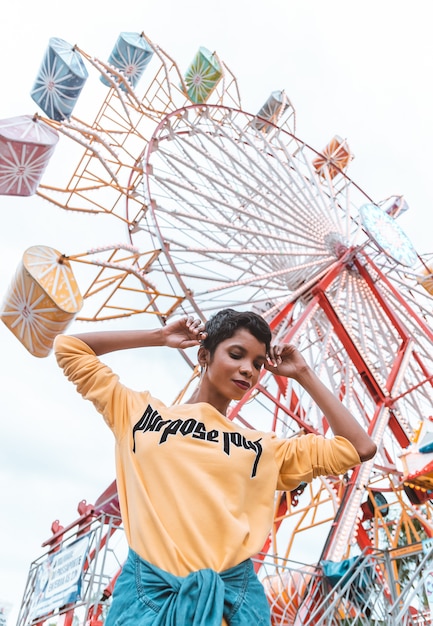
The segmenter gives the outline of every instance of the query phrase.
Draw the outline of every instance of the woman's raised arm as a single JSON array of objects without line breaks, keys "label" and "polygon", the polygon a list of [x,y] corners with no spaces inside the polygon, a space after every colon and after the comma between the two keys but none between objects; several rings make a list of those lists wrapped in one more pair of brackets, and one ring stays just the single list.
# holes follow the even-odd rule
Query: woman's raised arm
[{"label": "woman's raised arm", "polygon": [[184,317],[160,328],[147,330],[103,331],[78,334],[71,335],[87,344],[95,353],[98,356],[115,351],[136,348],[162,346],[183,349],[191,347],[198,346],[201,340],[205,337],[204,328],[204,324],[199,320],[192,317]]},{"label": "woman's raised arm", "polygon": [[265,364],[266,369],[280,375],[295,379],[306,390],[325,416],[334,435],[339,435],[350,441],[357,451],[361,461],[367,461],[375,455],[377,447],[368,434],[350,412],[330,390],[324,385],[299,352],[293,345],[281,344],[276,346],[272,346],[269,354],[270,362]]}]

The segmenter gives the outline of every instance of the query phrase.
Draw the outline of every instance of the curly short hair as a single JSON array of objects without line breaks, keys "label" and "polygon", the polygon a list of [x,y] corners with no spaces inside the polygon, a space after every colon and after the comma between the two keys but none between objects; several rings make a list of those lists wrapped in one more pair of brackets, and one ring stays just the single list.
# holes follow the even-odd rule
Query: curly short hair
[{"label": "curly short hair", "polygon": [[215,351],[216,347],[223,341],[230,338],[240,329],[245,328],[259,341],[265,344],[267,353],[269,351],[272,337],[270,326],[261,316],[251,311],[239,312],[228,308],[220,311],[215,314],[206,322],[205,329],[207,336],[201,343],[202,347],[208,350],[211,356]]}]

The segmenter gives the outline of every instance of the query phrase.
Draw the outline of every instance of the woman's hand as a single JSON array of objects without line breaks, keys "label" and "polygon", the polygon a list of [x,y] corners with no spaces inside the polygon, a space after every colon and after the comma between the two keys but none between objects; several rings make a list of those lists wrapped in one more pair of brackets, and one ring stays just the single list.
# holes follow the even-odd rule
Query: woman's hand
[{"label": "woman's hand", "polygon": [[272,373],[290,378],[298,379],[309,370],[309,366],[301,354],[296,347],[290,344],[278,344],[271,346],[269,351],[268,360],[265,364],[265,368]]},{"label": "woman's hand", "polygon": [[164,345],[168,347],[183,349],[191,347],[198,346],[200,343],[207,335],[204,331],[205,325],[200,319],[196,319],[192,316],[188,316],[175,321],[165,326],[162,331],[164,338]]},{"label": "woman's hand", "polygon": [[264,367],[272,373],[297,380],[321,410],[326,418],[334,435],[342,436],[349,440],[358,452],[361,462],[372,458],[376,452],[376,445],[364,429],[340,401],[320,380],[316,374],[307,363],[295,346],[288,344],[279,344],[270,348],[268,358]]}]

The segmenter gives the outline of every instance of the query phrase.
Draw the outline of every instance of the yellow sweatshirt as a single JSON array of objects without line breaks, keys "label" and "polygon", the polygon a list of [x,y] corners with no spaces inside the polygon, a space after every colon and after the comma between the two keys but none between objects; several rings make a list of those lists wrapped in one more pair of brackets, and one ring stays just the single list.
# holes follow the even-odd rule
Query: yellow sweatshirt
[{"label": "yellow sweatshirt", "polygon": [[231,568],[260,551],[272,525],[275,490],[289,490],[320,475],[338,475],[361,462],[355,448],[343,436],[329,439],[311,434],[287,440],[278,438],[275,434],[242,428],[230,421],[208,403],[186,404],[168,407],[145,391],[139,392],[125,387],[109,367],[102,363],[90,348],[76,337],[58,336],[54,345],[58,363],[83,397],[91,401],[113,431],[116,442],[116,464],[118,492],[124,526],[129,545],[140,557],[179,577],[203,568],[210,568],[218,572]]}]

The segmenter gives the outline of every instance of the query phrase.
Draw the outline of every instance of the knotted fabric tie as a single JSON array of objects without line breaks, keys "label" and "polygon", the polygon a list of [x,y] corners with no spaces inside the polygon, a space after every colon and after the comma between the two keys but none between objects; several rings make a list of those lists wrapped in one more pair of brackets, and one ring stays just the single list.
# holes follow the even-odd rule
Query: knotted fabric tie
[{"label": "knotted fabric tie", "polygon": [[154,607],[158,612],[154,622],[155,626],[159,625],[172,626],[188,625],[193,626],[221,626],[223,616],[225,585],[219,574],[211,569],[204,569],[191,573],[185,577],[178,577],[145,563],[141,560],[140,569],[141,575],[145,574],[146,586],[152,587],[152,598],[155,603]]}]

